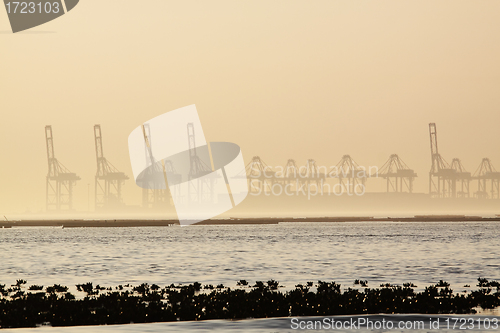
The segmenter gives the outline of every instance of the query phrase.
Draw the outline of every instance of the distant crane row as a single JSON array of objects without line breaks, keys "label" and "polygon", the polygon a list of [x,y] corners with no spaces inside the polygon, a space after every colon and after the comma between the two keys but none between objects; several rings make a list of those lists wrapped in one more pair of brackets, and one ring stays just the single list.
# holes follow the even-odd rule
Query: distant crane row
[{"label": "distant crane row", "polygon": [[382,178],[386,180],[387,186],[387,192],[395,192],[399,193],[404,192],[413,193],[413,181],[418,175],[406,165],[398,155],[392,154],[389,159],[380,169],[377,168],[373,174],[373,170],[362,167],[349,155],[344,155],[339,162],[328,170],[324,167],[318,167],[317,162],[313,159],[308,159],[306,165],[299,168],[294,159],[289,159],[284,167],[280,172],[274,171],[258,156],[253,157],[252,161],[247,164],[245,172],[248,178],[249,186],[249,191],[269,191],[274,183],[292,184],[299,186],[303,185],[320,187],[326,184],[327,179],[337,179],[342,191],[353,193],[358,185],[365,185],[367,178]]},{"label": "distant crane row", "polygon": [[456,158],[453,159],[451,165],[441,156],[438,150],[436,123],[430,123],[429,127],[432,165],[429,174],[429,194],[433,197],[445,198],[470,197],[470,181],[477,180],[477,191],[473,194],[477,198],[489,198],[496,199],[500,198],[499,194],[500,172],[497,172],[491,162],[489,158],[483,158],[481,163],[474,174],[467,172],[462,164],[460,159]]},{"label": "distant crane row", "polygon": [[[418,174],[408,167],[397,154],[392,154],[376,174],[371,173],[360,166],[348,155],[344,155],[337,165],[333,167],[328,171],[320,172],[315,161],[309,158],[305,166],[299,168],[293,159],[288,160],[282,172],[273,171],[259,156],[255,156],[246,167],[246,173],[249,179],[249,190],[259,192],[263,190],[268,192],[275,183],[315,185],[326,184],[326,180],[331,178],[338,179],[338,183],[345,192],[352,193],[357,185],[365,185],[367,178],[381,178],[386,180],[386,192],[413,193],[413,183]],[[500,176],[488,158],[484,158],[474,174],[467,172],[460,159],[454,158],[450,164],[441,156],[438,150],[436,123],[429,123],[432,168],[429,173],[429,193],[431,197],[440,198],[470,198],[470,181],[477,181],[477,190],[473,196],[481,199],[488,198],[496,199],[500,198],[499,190]]]},{"label": "distant crane row", "polygon": [[[295,160],[289,159],[280,172],[274,171],[258,156],[254,156],[240,176],[247,177],[250,191],[260,190],[269,191],[274,183],[289,184],[293,186],[315,186],[319,188],[325,185],[327,179],[337,179],[343,191],[354,192],[357,185],[365,185],[367,178],[381,178],[386,180],[386,192],[413,193],[413,183],[417,175],[414,170],[410,169],[397,154],[392,154],[382,167],[375,172],[365,169],[355,162],[350,155],[344,155],[338,163],[329,170],[318,166],[314,159],[307,160],[306,165],[299,168]],[[496,171],[490,159],[484,158],[474,174],[466,171],[460,159],[454,158],[450,165],[440,154],[438,148],[436,123],[429,123],[431,154],[431,168],[429,174],[429,196],[437,198],[470,198],[470,182],[477,181],[477,190],[473,196],[482,199],[487,198],[500,199],[500,172]],[[46,178],[46,210],[73,209],[73,188],[81,178],[67,168],[55,158],[52,126],[45,126],[48,164],[48,172]],[[122,187],[125,181],[129,179],[124,173],[119,171],[104,157],[101,126],[95,124],[94,132],[97,167],[95,178],[95,210],[123,206]],[[172,196],[169,189],[156,189],[155,186],[143,189],[143,207],[152,208],[169,204]],[[153,167],[149,172],[155,172],[180,178],[169,161],[162,161],[162,171],[153,158],[151,151],[151,136],[148,124],[142,126],[146,147],[146,158]],[[190,150],[191,169],[190,174],[203,171],[206,166],[201,165],[196,155],[196,149]],[[188,139],[190,147],[194,146],[194,130],[188,126]]]}]

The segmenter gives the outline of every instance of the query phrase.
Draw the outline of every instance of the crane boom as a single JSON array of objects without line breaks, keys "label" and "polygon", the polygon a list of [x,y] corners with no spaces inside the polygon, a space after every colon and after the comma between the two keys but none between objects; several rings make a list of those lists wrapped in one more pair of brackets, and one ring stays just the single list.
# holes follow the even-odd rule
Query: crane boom
[{"label": "crane boom", "polygon": [[100,125],[95,125],[94,128],[95,141],[96,153],[96,157],[99,162],[99,159],[103,158],[103,151],[102,140],[101,129]]},{"label": "crane boom", "polygon": [[436,160],[439,153],[438,150],[437,135],[437,131],[436,124],[434,123],[430,123],[429,125],[430,139],[431,150],[432,166],[432,170],[435,171],[437,167],[438,169],[439,167],[439,163],[436,163]]},{"label": "crane boom", "polygon": [[45,127],[46,138],[47,150],[47,155],[49,162],[53,157],[54,159],[54,149],[53,144],[52,129],[53,128],[49,125]]}]

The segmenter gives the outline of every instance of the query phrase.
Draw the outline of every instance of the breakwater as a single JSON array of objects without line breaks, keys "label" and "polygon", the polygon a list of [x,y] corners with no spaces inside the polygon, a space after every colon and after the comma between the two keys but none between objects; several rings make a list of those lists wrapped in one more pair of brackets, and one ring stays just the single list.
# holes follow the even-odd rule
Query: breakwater
[{"label": "breakwater", "polygon": [[[391,222],[500,222],[500,214],[493,217],[474,216],[462,215],[417,215],[410,217],[384,217],[362,216],[322,217],[287,217],[275,218],[271,217],[267,218],[242,218],[210,219],[195,224],[197,225],[241,225],[264,224],[275,224],[289,222]],[[22,220],[0,221],[0,228],[23,227],[62,227],[66,228],[85,227],[155,227],[179,225],[178,221],[173,219],[161,220],[135,219],[96,219],[92,220],[78,219],[52,219],[50,220]]]}]

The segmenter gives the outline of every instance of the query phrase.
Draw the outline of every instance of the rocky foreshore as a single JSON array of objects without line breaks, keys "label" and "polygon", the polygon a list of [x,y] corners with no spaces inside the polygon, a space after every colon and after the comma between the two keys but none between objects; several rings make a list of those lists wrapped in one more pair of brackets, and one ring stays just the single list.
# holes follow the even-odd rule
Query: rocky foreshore
[{"label": "rocky foreshore", "polygon": [[367,281],[356,280],[352,287],[343,288],[334,282],[319,281],[296,285],[294,289],[284,291],[278,282],[273,280],[265,282],[258,281],[252,285],[241,279],[234,288],[200,284],[160,286],[143,284],[137,286],[121,285],[114,287],[103,287],[89,283],[77,285],[77,291],[73,295],[66,286],[56,285],[46,287],[34,285],[28,287],[27,282],[21,279],[9,287],[0,284],[0,328],[31,327],[45,325],[60,326],[117,324],[218,319],[239,319],[302,316],[320,316],[388,313],[393,314],[411,313],[430,314],[472,314],[476,312],[475,308],[491,309],[500,306],[500,283],[479,278],[476,290],[454,292],[448,283],[442,281],[419,292],[415,291],[416,286],[411,283],[406,283],[402,286],[386,284],[375,288],[370,288]]}]

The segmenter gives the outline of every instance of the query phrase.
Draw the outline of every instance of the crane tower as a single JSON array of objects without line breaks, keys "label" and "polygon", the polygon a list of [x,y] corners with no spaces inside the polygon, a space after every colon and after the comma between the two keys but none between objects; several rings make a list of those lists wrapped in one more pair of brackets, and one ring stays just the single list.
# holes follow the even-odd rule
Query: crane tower
[{"label": "crane tower", "polygon": [[48,125],[45,129],[48,163],[48,172],[46,178],[46,207],[47,211],[52,210],[58,211],[64,209],[73,210],[73,188],[80,179],[76,174],[71,172],[61,163],[56,158],[54,152],[54,147],[52,131],[52,126]]},{"label": "crane tower", "polygon": [[108,208],[122,204],[122,186],[127,179],[129,179],[123,172],[119,172],[104,156],[103,151],[102,134],[100,125],[95,125],[94,129],[95,145],[96,151],[97,171],[95,177],[95,206],[96,210]]},{"label": "crane tower", "polygon": [[432,164],[429,174],[429,194],[433,197],[447,198],[456,197],[456,171],[443,159],[438,150],[437,133],[436,123],[430,123],[429,126],[431,153]]}]

